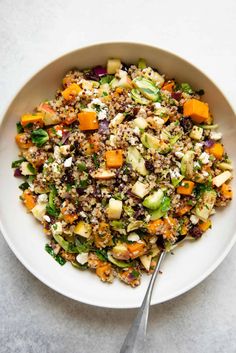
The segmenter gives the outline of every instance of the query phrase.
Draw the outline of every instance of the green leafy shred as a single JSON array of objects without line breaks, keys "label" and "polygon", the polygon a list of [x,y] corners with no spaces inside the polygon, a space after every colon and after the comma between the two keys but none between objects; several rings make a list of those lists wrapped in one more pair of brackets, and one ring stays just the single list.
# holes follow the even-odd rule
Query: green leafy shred
[{"label": "green leafy shred", "polygon": [[181,90],[186,93],[189,94],[193,94],[194,92],[191,86],[187,83],[181,83]]},{"label": "green leafy shred", "polygon": [[14,168],[18,168],[20,166],[22,162],[27,161],[25,160],[27,159],[23,158],[12,162],[11,167]]},{"label": "green leafy shred", "polygon": [[29,186],[30,186],[28,182],[23,182],[23,183],[19,185],[19,189],[21,189],[23,191],[29,188]]},{"label": "green leafy shred", "polygon": [[107,253],[105,250],[96,250],[95,253],[99,259],[99,260],[103,261],[107,261],[108,260]]},{"label": "green leafy shred", "polygon": [[98,156],[95,152],[92,157],[93,159],[94,164],[97,170],[99,168],[100,164],[98,157]]},{"label": "green leafy shred", "polygon": [[32,141],[37,147],[41,147],[43,145],[49,140],[49,136],[47,132],[45,130],[41,129],[36,129],[38,130],[34,130],[31,134],[31,137]]},{"label": "green leafy shred", "polygon": [[51,246],[48,244],[45,245],[45,249],[60,265],[63,266],[66,262],[66,260],[59,255],[56,255],[53,250]]},{"label": "green leafy shred", "polygon": [[100,80],[101,81],[99,81],[101,85],[104,84],[108,83],[108,84],[113,80],[114,76],[112,75],[105,75],[107,76],[103,76]]},{"label": "green leafy shred", "polygon": [[17,122],[16,125],[17,133],[21,133],[24,132],[24,129],[20,122]]},{"label": "green leafy shred", "polygon": [[59,211],[56,206],[55,203],[55,198],[57,194],[57,191],[54,185],[50,187],[52,188],[51,189],[49,195],[49,201],[46,207],[46,212],[50,215],[56,217],[58,217],[59,213]]},{"label": "green leafy shred", "polygon": [[85,162],[81,162],[77,164],[77,166],[78,170],[82,172],[82,171],[86,171],[87,169]]}]

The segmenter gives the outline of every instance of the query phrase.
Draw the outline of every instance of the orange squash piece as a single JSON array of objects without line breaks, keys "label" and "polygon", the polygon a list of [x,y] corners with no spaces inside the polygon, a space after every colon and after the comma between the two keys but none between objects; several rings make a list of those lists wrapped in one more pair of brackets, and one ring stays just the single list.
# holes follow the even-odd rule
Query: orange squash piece
[{"label": "orange squash piece", "polygon": [[218,142],[214,143],[211,147],[205,149],[207,153],[214,155],[215,158],[217,159],[221,159],[224,153],[224,148],[222,144]]},{"label": "orange squash piece", "polygon": [[209,108],[207,104],[196,99],[190,99],[185,102],[183,108],[183,112],[184,116],[189,117],[195,122],[198,123],[206,122],[208,120],[209,116]]},{"label": "orange squash piece", "polygon": [[188,212],[192,209],[192,206],[190,205],[186,205],[178,209],[176,213],[177,213],[178,216],[182,216]]},{"label": "orange squash piece", "polygon": [[223,196],[227,199],[232,199],[233,195],[233,194],[232,190],[231,185],[224,183],[221,187],[221,192]]},{"label": "orange squash piece", "polygon": [[149,233],[153,235],[155,235],[160,231],[162,231],[164,225],[164,221],[161,219],[157,219],[159,220],[152,221],[148,223],[147,228]]},{"label": "orange squash piece", "polygon": [[167,239],[172,237],[176,235],[178,224],[178,220],[175,218],[170,217],[166,217],[165,219],[164,217],[164,226],[163,237]]},{"label": "orange squash piece", "polygon": [[105,264],[96,268],[96,273],[99,278],[103,281],[107,281],[109,279],[111,272],[112,268],[110,263],[105,263]]},{"label": "orange squash piece", "polygon": [[74,99],[82,90],[80,86],[74,83],[73,83],[63,91],[62,92],[62,96],[63,96],[65,100],[69,101]]},{"label": "orange squash piece", "polygon": [[177,193],[184,195],[191,195],[195,185],[195,183],[189,180],[183,180],[180,185],[180,186],[177,187]]},{"label": "orange squash piece", "polygon": [[31,191],[27,189],[28,190],[24,190],[23,195],[22,193],[21,198],[24,204],[29,211],[31,211],[36,205],[36,197],[33,195]]},{"label": "orange squash piece", "polygon": [[136,243],[128,244],[127,247],[128,249],[130,254],[130,258],[133,259],[138,257],[144,254],[146,249],[145,248],[145,243],[141,243],[135,242]]},{"label": "orange squash piece", "polygon": [[199,223],[198,226],[203,232],[205,232],[210,228],[212,224],[211,220],[207,220],[207,221]]},{"label": "orange squash piece", "polygon": [[21,124],[23,127],[30,123],[39,123],[43,124],[43,114],[39,113],[35,113],[37,114],[25,114],[21,116]]},{"label": "orange squash piece", "polygon": [[20,133],[15,136],[15,140],[19,148],[26,149],[32,146],[33,146],[33,145],[32,141],[28,138],[27,134],[23,133]]},{"label": "orange squash piece", "polygon": [[97,118],[97,116],[96,112],[90,112],[84,111],[86,112],[81,112],[78,114],[78,118],[79,120],[80,126],[79,126],[81,131],[96,130],[97,130],[99,126]]},{"label": "orange squash piece", "polygon": [[170,92],[171,94],[173,91],[174,82],[168,82],[170,83],[166,82],[162,87],[162,90],[165,90]]},{"label": "orange squash piece", "polygon": [[65,207],[61,209],[62,214],[63,216],[63,220],[64,218],[65,222],[72,224],[74,221],[78,219],[78,215],[75,213],[67,213],[67,208]]},{"label": "orange squash piece", "polygon": [[123,151],[121,150],[109,150],[111,151],[106,151],[105,156],[106,160],[106,164],[108,168],[118,168],[122,166],[123,164]]}]

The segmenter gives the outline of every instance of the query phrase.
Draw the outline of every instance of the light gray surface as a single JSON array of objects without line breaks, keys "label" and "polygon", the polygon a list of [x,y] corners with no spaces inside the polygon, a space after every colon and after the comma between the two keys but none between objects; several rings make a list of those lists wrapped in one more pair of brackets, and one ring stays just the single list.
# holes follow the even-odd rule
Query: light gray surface
[{"label": "light gray surface", "polygon": [[[65,52],[93,42],[119,40],[147,42],[173,51],[191,61],[210,75],[223,89],[235,106],[236,59],[235,40],[236,4],[235,0],[217,1],[198,1],[195,5],[187,0],[181,1],[148,1],[134,0],[118,2],[105,0],[69,1],[0,0],[0,54],[1,62],[0,83],[1,111],[3,111],[13,95],[26,79],[43,65]],[[117,353],[129,326],[135,314],[135,310],[111,310],[92,307],[69,300],[51,290],[34,278],[18,261],[0,236],[0,353],[93,353]],[[206,280],[194,289],[184,295],[169,302],[151,308],[149,331],[149,345],[145,353],[159,352],[164,353],[236,353],[236,347],[236,247],[230,254],[220,267]]]}]

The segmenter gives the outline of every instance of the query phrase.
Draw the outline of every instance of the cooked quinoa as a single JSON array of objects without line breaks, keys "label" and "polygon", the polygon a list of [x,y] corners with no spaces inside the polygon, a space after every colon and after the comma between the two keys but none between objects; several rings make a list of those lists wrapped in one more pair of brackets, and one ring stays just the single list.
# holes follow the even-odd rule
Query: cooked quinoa
[{"label": "cooked quinoa", "polygon": [[91,269],[105,282],[112,282],[115,276],[133,287],[139,285],[142,272],[151,273],[155,267],[161,249],[171,250],[174,245],[185,239],[199,239],[211,226],[211,217],[218,207],[225,207],[233,197],[229,183],[232,178],[232,166],[221,141],[222,137],[207,104],[202,100],[203,90],[196,91],[187,83],[180,83],[161,74],[155,69],[148,67],[144,60],[140,59],[137,65],[125,65],[118,59],[109,59],[106,68],[100,66],[83,70],[70,70],[62,80],[62,87],[57,91],[54,99],[41,102],[33,113],[23,114],[17,125],[16,141],[20,149],[19,160],[13,162],[14,176],[26,179],[19,187],[22,191],[21,200],[28,210],[43,226],[48,241],[45,250],[62,265],[67,261],[79,269]]}]

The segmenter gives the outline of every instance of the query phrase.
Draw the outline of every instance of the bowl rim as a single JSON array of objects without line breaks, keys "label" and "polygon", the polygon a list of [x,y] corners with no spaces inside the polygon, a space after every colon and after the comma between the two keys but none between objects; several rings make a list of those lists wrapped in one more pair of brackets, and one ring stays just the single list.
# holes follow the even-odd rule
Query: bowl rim
[{"label": "bowl rim", "polygon": [[[200,70],[197,66],[181,56],[169,50],[150,44],[140,42],[128,41],[105,41],[103,42],[96,42],[73,50],[62,54],[39,68],[36,72],[30,75],[25,79],[23,84],[13,93],[5,108],[1,114],[0,119],[0,132],[3,123],[10,108],[21,91],[28,83],[49,66],[59,60],[61,60],[65,57],[73,54],[79,51],[101,46],[112,45],[131,45],[129,46],[135,45],[161,51],[178,59],[195,68],[211,82],[218,90],[222,95],[230,107],[236,117],[236,111],[230,99],[225,95],[220,86],[201,69]],[[0,230],[9,247],[17,258],[24,266],[28,271],[44,284],[58,293],[69,298],[80,302],[86,304],[104,308],[121,309],[128,309],[137,308],[137,305],[111,304],[105,306],[92,300],[80,299],[69,293],[69,291],[60,289],[55,286],[33,269],[15,247],[14,243],[10,238],[0,217]],[[189,291],[199,284],[209,276],[222,262],[226,257],[236,242],[236,231],[235,231],[230,242],[223,252],[211,266],[195,280],[181,289],[169,295],[162,297],[158,300],[151,302],[151,305],[160,304],[175,298]]]}]

